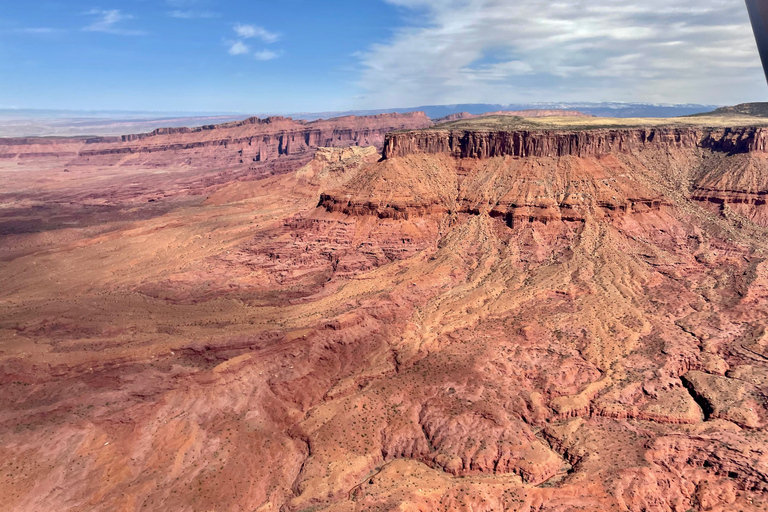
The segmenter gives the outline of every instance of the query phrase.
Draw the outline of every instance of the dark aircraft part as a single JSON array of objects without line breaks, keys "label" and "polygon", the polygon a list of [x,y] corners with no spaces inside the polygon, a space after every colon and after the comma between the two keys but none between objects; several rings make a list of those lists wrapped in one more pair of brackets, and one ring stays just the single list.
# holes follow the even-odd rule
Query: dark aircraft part
[{"label": "dark aircraft part", "polygon": [[768,0],[745,0],[756,40],[764,71],[768,82]]}]

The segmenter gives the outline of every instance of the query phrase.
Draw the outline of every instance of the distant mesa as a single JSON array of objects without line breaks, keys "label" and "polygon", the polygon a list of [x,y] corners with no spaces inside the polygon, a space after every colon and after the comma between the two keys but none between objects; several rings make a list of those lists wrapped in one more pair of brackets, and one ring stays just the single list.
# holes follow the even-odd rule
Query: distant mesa
[{"label": "distant mesa", "polygon": [[531,109],[527,110],[507,111],[497,111],[478,114],[472,114],[467,112],[463,112],[452,114],[433,120],[436,123],[448,122],[458,120],[473,119],[481,117],[500,116],[511,116],[525,118],[552,117],[583,117],[581,118],[596,117],[593,115],[574,110],[556,109]]},{"label": "distant mesa", "polygon": [[713,115],[717,116],[736,115],[740,115],[756,117],[768,117],[768,102],[759,102],[755,103],[745,103],[732,106],[721,107],[710,113],[698,114],[696,115]]}]

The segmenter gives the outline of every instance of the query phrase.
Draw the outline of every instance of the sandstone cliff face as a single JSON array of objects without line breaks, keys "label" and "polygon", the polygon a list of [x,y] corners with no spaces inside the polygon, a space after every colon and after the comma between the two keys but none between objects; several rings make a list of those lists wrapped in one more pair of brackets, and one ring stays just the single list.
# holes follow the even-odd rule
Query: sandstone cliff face
[{"label": "sandstone cliff face", "polygon": [[[294,171],[311,161],[318,147],[382,147],[386,133],[394,130],[427,127],[432,123],[422,112],[361,117],[350,116],[307,123],[286,118],[250,119],[240,122],[194,128],[159,129],[149,134],[122,137],[0,139],[0,165],[19,172],[7,175],[0,191],[0,201],[13,206],[0,211],[0,233],[25,233],[61,227],[99,224],[105,218],[121,218],[127,221],[164,214],[180,205],[203,200],[219,188],[234,181],[250,181]],[[17,193],[14,183],[28,183],[28,177],[35,185]]]},{"label": "sandstone cliff face", "polygon": [[[33,158],[37,159],[44,158],[73,158],[77,156],[80,150],[90,139],[82,138],[8,138],[4,139],[0,139],[0,159],[28,159]],[[113,139],[114,142],[119,139]]]},{"label": "sandstone cliff face", "polygon": [[264,119],[250,118],[244,121],[192,128],[171,128],[159,129],[147,134],[123,136],[121,144],[89,146],[80,153],[83,158],[109,155],[158,152],[207,148],[222,148],[237,155],[243,160],[262,162],[284,156],[292,156],[305,153],[316,147],[371,146],[382,147],[386,133],[395,130],[425,127],[432,124],[422,112],[402,114],[383,114],[375,116],[359,117],[350,116],[312,122],[296,121],[289,118],[273,117]]},{"label": "sandstone cliff face", "polygon": [[768,130],[761,128],[714,129],[663,127],[659,128],[615,129],[593,129],[578,131],[504,131],[478,132],[431,130],[394,133],[388,136],[384,148],[384,157],[389,158],[419,153],[435,154],[446,153],[459,158],[488,158],[496,156],[533,157],[574,156],[584,157],[605,155],[611,153],[625,153],[655,148],[678,149],[707,148],[715,151],[729,153],[765,153],[768,146]]},{"label": "sandstone cliff face", "polygon": [[365,170],[341,189],[329,189],[321,194],[319,204],[328,211],[354,215],[372,215],[382,219],[407,219],[451,213],[488,216],[502,219],[511,228],[521,223],[562,221],[583,222],[587,217],[618,218],[626,214],[642,213],[659,210],[666,202],[658,193],[627,177],[634,162],[624,162],[611,155],[600,158],[578,158],[574,157],[529,159],[497,158],[488,160],[460,161],[445,156],[439,158],[417,155],[386,161],[377,167]]},{"label": "sandstone cliff face", "polygon": [[[474,132],[431,130],[389,134],[383,152],[386,159],[419,154],[445,154],[457,158],[485,159],[502,156],[517,158],[555,158],[563,157],[598,158],[610,155],[633,155],[657,151],[709,156],[692,164],[697,168],[691,170],[692,187],[690,194],[693,200],[711,203],[711,209],[720,211],[724,208],[761,225],[768,226],[768,210],[765,206],[768,195],[768,158],[768,130],[761,128],[705,129],[684,127],[680,128],[659,128],[588,130],[567,132],[553,131]],[[612,195],[595,196],[595,200],[608,208],[625,210],[636,205],[640,207],[659,208],[658,198],[630,193],[626,200],[617,202]],[[575,205],[569,201],[557,200],[559,209],[572,210]],[[504,216],[511,213],[502,208],[495,210],[494,215]],[[525,217],[525,212],[518,212],[512,216]],[[573,219],[581,218],[577,212]]]},{"label": "sandstone cliff face", "polygon": [[289,118],[271,117],[266,119],[252,118],[243,121],[192,128],[162,128],[147,134],[127,135],[121,139],[108,137],[55,139],[0,139],[0,158],[7,159],[51,157],[59,159],[68,158],[66,165],[153,167],[190,166],[200,168],[244,165],[255,172],[281,171],[280,165],[271,165],[268,171],[263,164],[280,158],[294,161],[293,170],[306,163],[318,147],[374,146],[382,148],[386,133],[394,130],[422,128],[431,125],[431,121],[421,112],[404,114],[387,114],[363,117],[351,116],[311,122],[295,121]]},{"label": "sandstone cliff face", "polygon": [[[768,154],[759,150],[740,152],[734,155],[714,154],[703,162],[693,184],[691,194],[693,199],[701,202],[709,209],[717,214],[745,219],[763,226],[768,226],[768,207],[765,202],[768,197]],[[750,141],[749,145],[755,147],[755,141]]]},{"label": "sandstone cliff face", "polygon": [[557,157],[568,156],[589,157],[605,155],[611,153],[627,153],[644,149],[665,148],[670,150],[706,147],[714,150],[735,152],[764,151],[767,131],[756,128],[748,128],[737,130],[704,131],[699,128],[672,128],[608,129],[604,130],[594,129],[578,131],[499,131],[481,132],[430,130],[389,134],[384,149],[385,158],[421,153],[431,154],[446,153],[458,158],[489,158],[497,156],[530,157]]}]

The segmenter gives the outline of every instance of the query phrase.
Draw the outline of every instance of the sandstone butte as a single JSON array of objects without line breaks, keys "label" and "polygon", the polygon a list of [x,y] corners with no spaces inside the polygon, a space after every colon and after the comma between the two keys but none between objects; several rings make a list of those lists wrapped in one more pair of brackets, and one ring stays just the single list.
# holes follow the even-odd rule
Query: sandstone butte
[{"label": "sandstone butte", "polygon": [[594,116],[573,110],[553,109],[532,109],[530,110],[508,111],[499,111],[480,114],[473,114],[466,112],[462,112],[448,115],[444,117],[435,120],[436,123],[469,119],[473,119],[481,117],[500,116],[512,116],[524,118],[551,117],[579,117],[586,118]]},{"label": "sandstone butte", "polygon": [[3,511],[474,511],[605,512],[768,511],[768,129],[756,119],[618,120],[486,118],[434,125],[421,113],[303,123],[277,118],[194,129],[171,129],[119,139],[7,139],[0,142],[0,490]]}]

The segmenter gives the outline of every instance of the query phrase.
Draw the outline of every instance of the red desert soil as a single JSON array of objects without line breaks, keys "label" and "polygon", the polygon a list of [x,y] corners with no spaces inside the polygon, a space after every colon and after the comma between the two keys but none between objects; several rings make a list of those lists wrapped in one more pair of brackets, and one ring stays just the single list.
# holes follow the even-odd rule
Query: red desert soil
[{"label": "red desert soil", "polygon": [[201,130],[175,130],[117,141],[7,140],[0,143],[0,407],[0,493],[3,511],[396,511],[764,511],[768,509],[768,235],[766,130],[759,128],[668,127],[490,132],[401,131],[389,136],[382,154],[385,131],[430,126],[423,114],[303,123],[282,119],[258,120]]}]

